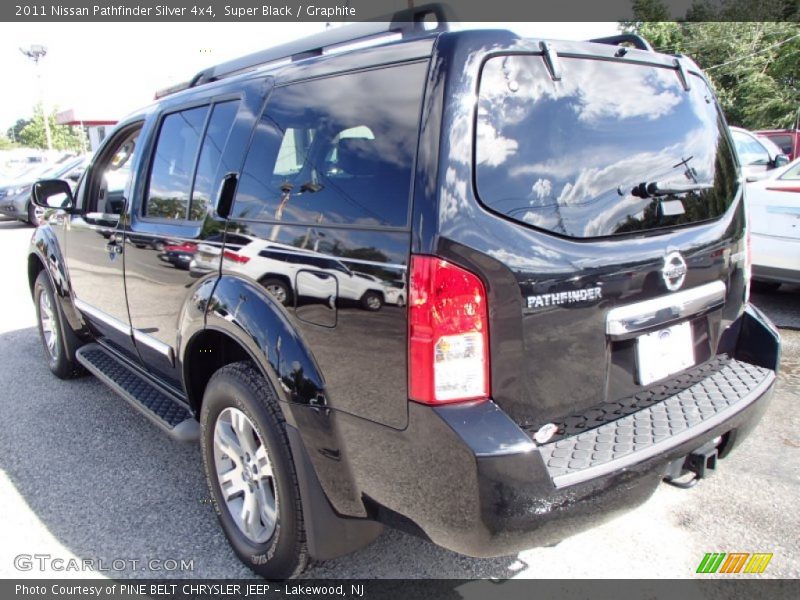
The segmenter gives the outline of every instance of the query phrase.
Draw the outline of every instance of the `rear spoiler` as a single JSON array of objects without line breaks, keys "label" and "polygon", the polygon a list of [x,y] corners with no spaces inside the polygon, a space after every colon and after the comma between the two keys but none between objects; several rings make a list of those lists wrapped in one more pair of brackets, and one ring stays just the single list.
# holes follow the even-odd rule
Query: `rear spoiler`
[{"label": "rear spoiler", "polygon": [[590,39],[589,42],[619,46],[625,44],[630,44],[638,49],[652,52],[653,48],[647,40],[636,34],[632,34],[628,33],[605,37]]}]

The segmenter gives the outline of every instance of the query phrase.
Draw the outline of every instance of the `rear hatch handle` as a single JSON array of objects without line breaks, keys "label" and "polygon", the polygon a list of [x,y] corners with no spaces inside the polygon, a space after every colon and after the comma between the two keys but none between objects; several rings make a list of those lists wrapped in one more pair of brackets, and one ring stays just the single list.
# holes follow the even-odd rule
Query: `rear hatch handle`
[{"label": "rear hatch handle", "polygon": [[727,288],[723,281],[715,281],[710,283],[671,294],[644,301],[617,307],[608,311],[606,319],[606,332],[610,337],[620,339],[632,336],[641,331],[705,313],[720,307],[724,304]]}]

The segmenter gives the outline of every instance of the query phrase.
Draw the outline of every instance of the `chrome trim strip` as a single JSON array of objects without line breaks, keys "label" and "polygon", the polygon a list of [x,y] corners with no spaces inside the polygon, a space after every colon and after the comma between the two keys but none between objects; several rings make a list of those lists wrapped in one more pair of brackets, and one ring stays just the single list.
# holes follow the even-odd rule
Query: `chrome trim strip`
[{"label": "chrome trim strip", "polygon": [[587,481],[629,467],[666,452],[670,449],[676,447],[701,435],[723,423],[753,404],[757,400],[763,396],[776,379],[775,373],[771,371],[748,395],[735,404],[694,426],[686,429],[676,434],[637,452],[633,452],[623,457],[575,472],[554,477],[553,482],[556,488],[562,488]]},{"label": "chrome trim strip", "polygon": [[126,324],[96,308],[77,298],[75,298],[74,305],[76,309],[97,321],[99,321],[109,326],[126,335],[130,336],[132,332],[130,325]]},{"label": "chrome trim strip", "polygon": [[172,347],[149,335],[139,330],[133,329],[133,335],[134,339],[137,343],[141,343],[165,357],[171,365],[174,365],[174,351]]},{"label": "chrome trim strip", "polygon": [[724,304],[726,292],[726,285],[721,281],[716,281],[693,288],[637,303],[616,307],[608,312],[606,318],[606,333],[610,336],[622,336],[687,317],[716,308]]}]

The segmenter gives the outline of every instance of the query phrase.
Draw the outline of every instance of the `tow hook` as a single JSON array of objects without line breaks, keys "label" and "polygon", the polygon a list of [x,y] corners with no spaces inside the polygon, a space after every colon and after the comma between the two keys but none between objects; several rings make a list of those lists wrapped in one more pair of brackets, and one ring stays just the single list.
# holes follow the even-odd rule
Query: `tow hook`
[{"label": "tow hook", "polygon": [[[719,457],[719,449],[724,438],[720,436],[695,450],[683,459],[678,459],[669,464],[664,475],[664,481],[673,486],[683,489],[691,488],[701,479],[714,473]],[[680,478],[690,473],[692,477],[687,480],[680,480]]]}]

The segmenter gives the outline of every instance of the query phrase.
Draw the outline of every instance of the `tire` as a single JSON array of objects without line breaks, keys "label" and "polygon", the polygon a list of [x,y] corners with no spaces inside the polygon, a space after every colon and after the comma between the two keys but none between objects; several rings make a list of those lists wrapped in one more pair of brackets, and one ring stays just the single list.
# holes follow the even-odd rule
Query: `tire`
[{"label": "tire", "polygon": [[397,302],[397,306],[400,307],[404,307],[405,305],[405,300],[403,296],[402,295],[398,297]]},{"label": "tire", "polygon": [[781,284],[780,282],[767,281],[757,280],[751,280],[751,287],[752,291],[759,293],[769,293],[777,291]]},{"label": "tire", "polygon": [[27,222],[34,227],[38,227],[38,220],[36,217],[36,207],[33,203],[29,203],[27,209]]},{"label": "tire", "polygon": [[52,373],[61,379],[70,379],[84,373],[83,368],[73,359],[79,344],[75,335],[70,329],[65,330],[59,306],[56,300],[50,279],[46,271],[42,270],[37,277],[34,286],[34,300],[36,311],[38,328],[48,366]]},{"label": "tire", "polygon": [[291,288],[282,280],[275,278],[265,278],[260,281],[261,284],[278,302],[284,306],[291,306],[293,302],[293,297]]},{"label": "tire", "polygon": [[383,299],[382,295],[374,291],[366,291],[361,299],[361,305],[365,310],[373,312],[378,311],[383,307]]},{"label": "tire", "polygon": [[[200,420],[202,453],[207,482],[218,518],[224,532],[239,559],[255,573],[269,579],[285,579],[300,575],[309,562],[299,487],[282,414],[272,387],[250,362],[238,362],[223,367],[212,376],[204,394]],[[252,503],[248,514],[257,513],[256,519],[243,518],[249,498]],[[223,479],[227,493],[223,493]]]}]

